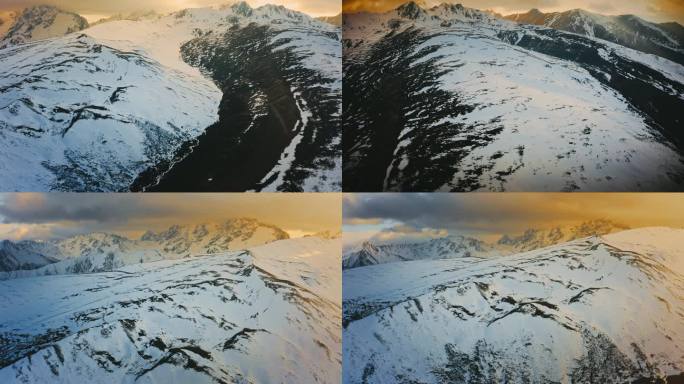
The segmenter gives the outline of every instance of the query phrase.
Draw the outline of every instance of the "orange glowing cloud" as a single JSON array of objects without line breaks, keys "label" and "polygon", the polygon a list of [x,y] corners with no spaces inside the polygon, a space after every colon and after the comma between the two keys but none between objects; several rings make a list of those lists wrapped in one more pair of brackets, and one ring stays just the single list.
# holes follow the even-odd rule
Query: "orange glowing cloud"
[{"label": "orange glowing cloud", "polygon": [[231,218],[247,217],[278,226],[294,237],[298,237],[325,231],[340,232],[342,215],[341,194],[327,193],[296,193],[258,194],[237,193],[215,194],[73,194],[51,193],[43,194],[21,193],[0,194],[0,239],[45,238],[98,231],[125,234],[140,234],[148,230],[161,230],[173,225],[216,223]]}]

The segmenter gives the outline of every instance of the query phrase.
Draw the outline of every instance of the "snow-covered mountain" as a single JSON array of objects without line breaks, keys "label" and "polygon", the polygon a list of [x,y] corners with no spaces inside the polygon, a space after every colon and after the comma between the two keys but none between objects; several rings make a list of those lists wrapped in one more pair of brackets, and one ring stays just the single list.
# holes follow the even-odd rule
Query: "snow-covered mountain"
[{"label": "snow-covered mountain", "polygon": [[675,22],[665,23],[652,23],[633,15],[607,16],[594,13],[579,9],[575,9],[563,12],[542,13],[537,9],[533,9],[526,13],[507,15],[506,19],[520,23],[539,25],[606,40],[640,51],[657,55],[684,65],[684,27]]},{"label": "snow-covered mountain", "polygon": [[0,34],[0,49],[15,45],[24,44],[28,42],[62,36],[88,28],[88,23],[86,19],[79,15],[74,13],[65,11],[53,6],[43,5],[37,5],[25,9],[15,17],[5,20],[1,19],[3,24],[7,23],[11,25],[4,34]]},{"label": "snow-covered mountain", "polygon": [[540,250],[497,258],[470,258],[394,263],[344,270],[343,275],[343,383],[379,383],[402,382],[438,383],[448,382],[487,383],[571,382],[575,383],[678,382],[684,377],[684,265],[680,257],[684,251],[684,229],[644,228],[604,236],[581,239]]},{"label": "snow-covered mountain", "polygon": [[470,257],[491,257],[511,254],[539,249],[566,242],[587,237],[604,235],[629,229],[627,226],[604,219],[598,219],[582,222],[576,225],[558,226],[547,228],[530,228],[519,234],[506,234],[494,242],[485,241],[471,237],[454,235],[418,242],[377,244],[372,240],[366,241],[359,247],[350,246],[344,253],[342,263],[344,269],[361,267],[371,265],[414,260],[431,260]]},{"label": "snow-covered mountain", "polygon": [[42,243],[31,241],[26,241],[14,242],[7,240],[0,241],[0,272],[5,272],[17,270],[24,270],[40,268],[46,265],[60,261],[52,255],[58,253],[54,246],[46,243]]},{"label": "snow-covered mountain", "polygon": [[405,243],[377,244],[367,241],[362,244],[361,249],[345,253],[342,262],[343,269],[354,268],[371,265],[414,260],[429,260],[464,257],[484,257],[492,255],[495,249],[481,240],[462,236],[450,236],[416,243]]},{"label": "snow-covered mountain", "polygon": [[0,63],[11,70],[0,74],[0,127],[1,164],[0,177],[5,191],[108,191],[125,190],[145,167],[146,163],[163,161],[185,142],[199,136],[213,120],[221,94],[212,83],[198,74],[194,76],[165,66],[139,51],[116,49],[84,34],[73,34],[62,38],[21,45],[0,51]]},{"label": "snow-covered mountain", "polygon": [[160,245],[160,252],[188,256],[202,254],[209,254],[223,252],[229,250],[243,249],[270,242],[290,238],[287,233],[274,225],[266,224],[250,218],[229,219],[223,223],[213,224],[203,224],[192,226],[173,226],[166,230],[158,233],[149,231],[141,237],[141,241],[150,241]]},{"label": "snow-covered mountain", "polygon": [[339,263],[340,241],[303,238],[280,241],[246,251],[129,266],[117,271],[84,275],[46,276],[0,282],[0,339],[0,383],[42,383],[46,382],[133,383],[183,382],[202,383],[338,383],[341,372],[341,291]]},{"label": "snow-covered mountain", "polygon": [[524,233],[517,235],[505,235],[500,238],[495,246],[499,249],[511,253],[529,251],[592,236],[599,236],[627,230],[630,227],[609,220],[601,219],[583,222],[577,225],[565,226],[559,226],[543,229],[528,229]]},{"label": "snow-covered mountain", "polygon": [[26,241],[14,243],[5,240],[3,248],[9,250],[6,254],[0,250],[0,262],[5,273],[0,273],[0,278],[9,278],[61,274],[88,273],[115,270],[124,266],[163,260],[174,260],[209,254],[240,250],[289,238],[288,234],[278,227],[247,218],[238,218],[219,223],[200,224],[192,226],[175,225],[162,232],[147,231],[140,239],[130,239],[115,234],[97,233],[75,236],[64,239],[44,242]]},{"label": "snow-covered mountain", "polygon": [[341,190],[341,71],[340,28],[283,7],[267,5],[253,9],[243,1],[216,8],[188,9],[165,16],[145,15],[110,20],[64,37],[19,45],[0,50],[0,66],[13,69],[0,75],[0,179],[5,190],[55,191],[198,190],[242,191],[249,190],[326,191]]},{"label": "snow-covered mountain", "polygon": [[344,181],[346,191],[516,191],[596,191],[681,190],[684,186],[682,119],[680,111],[684,106],[684,65],[600,39],[540,26],[520,24],[453,3],[424,9],[412,1],[386,13],[358,13],[345,15],[344,22]]}]

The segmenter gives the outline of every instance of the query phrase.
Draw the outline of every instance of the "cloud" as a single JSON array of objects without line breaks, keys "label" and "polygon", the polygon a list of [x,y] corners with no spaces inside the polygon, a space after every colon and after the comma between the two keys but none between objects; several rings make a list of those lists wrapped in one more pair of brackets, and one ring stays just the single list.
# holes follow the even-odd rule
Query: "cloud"
[{"label": "cloud", "polygon": [[[229,218],[248,217],[278,226],[292,233],[313,233],[326,230],[339,231],[341,224],[341,198],[339,194],[316,193],[312,194],[209,194],[70,194],[50,193],[46,194],[15,193],[0,195],[0,222],[4,229],[0,231],[0,239],[10,237],[57,238],[76,234],[102,231],[126,234],[138,234],[148,230],[161,230],[175,224],[191,224],[220,222]],[[30,232],[20,233],[18,228],[27,228]]]},{"label": "cloud", "polygon": [[423,228],[419,228],[406,224],[400,224],[383,230],[377,233],[373,238],[375,244],[392,243],[399,241],[409,243],[421,242],[426,240],[445,237],[449,235],[449,232],[445,229]]},{"label": "cloud", "polygon": [[616,12],[616,9],[614,5],[608,2],[599,1],[597,2],[593,2],[589,3],[587,8],[593,11],[604,14],[611,14]]},{"label": "cloud", "polygon": [[[525,210],[519,205],[508,204],[506,196],[497,194],[479,195],[411,194],[360,194],[353,200],[345,199],[343,207],[345,224],[351,224],[359,220],[392,220],[406,224],[416,228],[442,228],[465,231],[498,230],[510,229],[523,217],[538,221],[546,216],[542,212],[531,210]],[[537,201],[545,199],[539,196],[531,196],[520,195],[521,202],[529,200]],[[525,205],[532,205],[531,201]]]},{"label": "cloud", "polygon": [[85,194],[75,199],[75,195],[54,193],[48,194],[22,193],[7,195],[0,207],[0,216],[5,223],[17,222],[22,223],[44,223],[58,221],[87,221],[110,222],[125,221],[135,218],[159,215],[166,212],[162,204],[144,204],[142,199],[131,199],[122,195],[112,194],[103,199],[103,195],[91,194]]},{"label": "cloud", "polygon": [[680,0],[657,0],[652,3],[651,11],[656,18],[660,15],[666,15],[666,17],[662,18],[663,21],[674,20],[684,24],[684,1]]},{"label": "cloud", "polygon": [[[358,194],[351,198],[345,197],[343,204],[344,223],[347,228],[352,227],[361,220],[370,222],[393,223],[391,233],[399,234],[403,228],[414,228],[414,232],[447,230],[452,233],[475,234],[482,236],[507,233],[519,233],[529,228],[544,228],[561,225],[573,224],[592,219],[607,219],[633,227],[654,226],[684,227],[684,196],[677,194],[608,194],[596,193],[574,194],[541,193],[457,194],[416,194],[404,193],[400,194]],[[363,228],[369,232],[373,228]]]}]

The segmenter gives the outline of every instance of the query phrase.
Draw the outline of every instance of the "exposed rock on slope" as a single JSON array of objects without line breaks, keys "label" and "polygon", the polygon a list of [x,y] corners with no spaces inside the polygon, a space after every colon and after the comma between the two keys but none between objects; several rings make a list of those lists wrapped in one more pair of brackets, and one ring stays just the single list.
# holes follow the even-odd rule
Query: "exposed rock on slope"
[{"label": "exposed rock on slope", "polygon": [[[303,382],[338,383],[341,372],[341,347],[339,289],[327,278],[330,269],[336,268],[339,282],[339,242],[312,238],[280,241],[269,246],[248,251],[130,266],[115,272],[64,276],[45,276],[1,282],[0,312],[3,317],[0,328],[0,383],[39,383],[44,382],[191,382],[196,383]],[[336,290],[338,299],[333,301],[330,294]]]},{"label": "exposed rock on slope", "polygon": [[345,15],[344,24],[344,186],[346,191],[562,191],[681,190],[684,185],[684,140],[680,110],[684,107],[684,67],[674,62],[599,39],[544,27],[518,24],[461,5],[445,4],[427,9],[411,2],[384,14],[360,13]]},{"label": "exposed rock on slope", "polygon": [[343,316],[344,362],[343,382],[351,383],[417,382],[428,383],[456,382],[485,383],[573,382],[578,383],[613,382],[679,382],[684,376],[684,271],[680,256],[684,251],[684,231],[665,228],[647,228],[579,240],[535,251],[492,259],[464,258],[445,260],[392,263],[344,271]]},{"label": "exposed rock on slope", "polygon": [[[165,16],[139,15],[100,23],[77,34],[12,47],[0,51],[0,66],[13,69],[0,76],[0,180],[6,190],[61,191],[200,190],[205,191],[332,191],[341,190],[341,33],[339,28],[283,7],[268,5],[252,9],[244,1],[218,8],[188,9]],[[223,59],[237,60],[225,65]]]}]

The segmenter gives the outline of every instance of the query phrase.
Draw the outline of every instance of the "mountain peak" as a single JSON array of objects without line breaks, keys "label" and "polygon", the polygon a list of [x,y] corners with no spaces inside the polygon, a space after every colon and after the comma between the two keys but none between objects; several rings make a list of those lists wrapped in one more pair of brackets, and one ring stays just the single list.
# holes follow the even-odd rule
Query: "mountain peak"
[{"label": "mountain peak", "polygon": [[88,27],[89,25],[86,19],[79,15],[74,13],[65,11],[57,7],[49,5],[36,5],[24,9],[14,22],[0,43],[0,48],[15,45],[23,44],[31,41],[51,38],[65,35],[82,30]]},{"label": "mountain peak", "polygon": [[400,17],[405,18],[412,20],[418,19],[421,15],[425,14],[425,10],[415,1],[410,1],[404,4],[403,4],[396,9]]},{"label": "mountain peak", "polygon": [[231,9],[232,9],[234,13],[247,17],[251,16],[253,11],[252,7],[246,2],[244,1],[239,1],[231,5]]},{"label": "mountain peak", "polygon": [[364,250],[371,251],[375,252],[377,249],[375,245],[372,242],[368,241],[364,241],[362,245],[362,249]]}]

